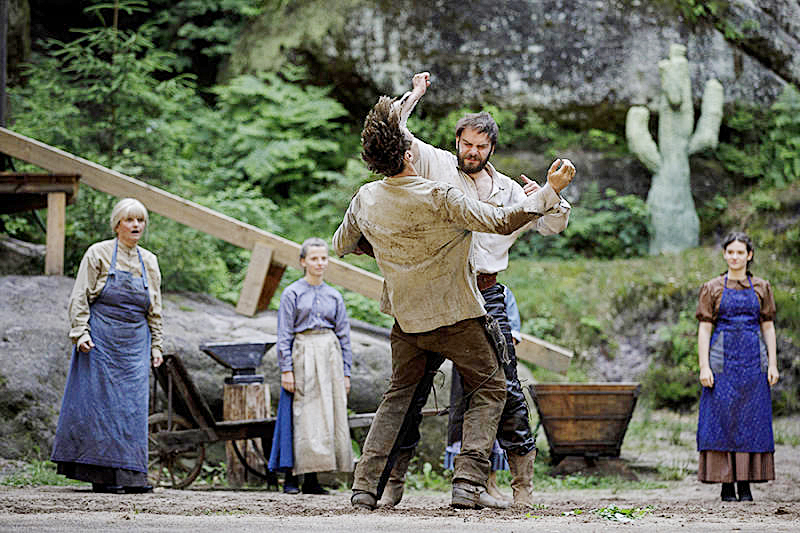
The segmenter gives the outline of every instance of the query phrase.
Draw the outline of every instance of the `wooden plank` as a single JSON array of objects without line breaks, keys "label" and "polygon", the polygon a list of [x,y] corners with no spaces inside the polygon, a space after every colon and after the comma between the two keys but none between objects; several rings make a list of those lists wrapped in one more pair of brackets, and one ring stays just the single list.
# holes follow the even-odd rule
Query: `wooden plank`
[{"label": "wooden plank", "polygon": [[529,362],[546,369],[566,375],[571,360],[574,355],[572,351],[527,334],[521,333],[522,341],[516,345],[516,354],[518,359]]},{"label": "wooden plank", "polygon": [[[80,174],[82,183],[103,192],[119,197],[134,197],[140,200],[149,210],[243,248],[253,250],[256,242],[274,248],[273,261],[287,265],[297,264],[301,245],[230,217],[120,173],[19,134],[5,128],[0,128],[0,152],[31,163],[52,172]],[[381,277],[331,257],[325,280],[373,299],[380,300],[382,288]]]},{"label": "wooden plank", "polygon": [[46,244],[45,271],[45,275],[62,275],[64,263],[65,224],[66,216],[66,192],[55,192],[47,195],[48,202]]},{"label": "wooden plank", "polygon": [[269,266],[256,309],[256,312],[262,311],[268,309],[271,300],[278,288],[281,280],[287,266],[272,261]]},{"label": "wooden plank", "polygon": [[237,304],[236,308],[236,312],[248,316],[252,316],[257,312],[260,296],[263,290],[274,252],[273,248],[257,242],[254,247]]}]

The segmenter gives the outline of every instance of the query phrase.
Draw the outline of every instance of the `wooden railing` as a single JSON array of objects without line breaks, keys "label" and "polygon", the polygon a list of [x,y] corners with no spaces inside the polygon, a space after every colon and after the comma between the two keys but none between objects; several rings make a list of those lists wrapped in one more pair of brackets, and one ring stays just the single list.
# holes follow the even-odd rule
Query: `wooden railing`
[{"label": "wooden railing", "polygon": [[[119,197],[134,197],[143,202],[149,210],[240,247],[253,251],[237,306],[237,312],[251,316],[267,306],[277,287],[286,265],[297,265],[300,248],[299,244],[240,221],[118,172],[4,128],[0,128],[0,152],[35,165],[51,172],[80,175],[80,182],[97,190]],[[337,259],[331,258],[326,275],[326,280],[373,299],[380,300],[383,278]],[[523,334],[523,340],[517,347],[518,357],[557,372],[565,372],[573,352],[531,336]],[[48,217],[63,221],[59,227],[52,230],[60,233],[63,242],[65,203],[59,202],[60,213],[49,213]]]}]

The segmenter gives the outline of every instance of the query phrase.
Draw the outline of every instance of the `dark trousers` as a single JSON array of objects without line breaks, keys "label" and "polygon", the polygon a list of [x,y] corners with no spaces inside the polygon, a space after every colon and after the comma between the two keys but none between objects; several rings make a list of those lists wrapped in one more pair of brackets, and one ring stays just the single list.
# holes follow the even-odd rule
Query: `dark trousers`
[{"label": "dark trousers", "polygon": [[[508,452],[518,455],[525,455],[535,449],[535,438],[530,429],[528,408],[517,373],[517,361],[514,344],[505,306],[504,287],[500,284],[496,284],[481,291],[485,301],[485,309],[499,324],[505,338],[509,362],[504,365],[506,380],[506,401],[497,432],[497,438],[501,447]],[[448,444],[462,440],[462,428],[463,414],[469,399],[464,397],[462,381],[457,369],[454,368],[451,390],[448,431]],[[414,446],[419,438],[412,443],[409,439],[407,446]],[[414,436],[409,434],[410,439]]]},{"label": "dark trousers", "polygon": [[509,362],[504,367],[506,379],[506,400],[497,434],[497,438],[501,447],[507,451],[517,455],[525,455],[536,448],[535,437],[530,430],[528,406],[524,396],[517,372],[517,360],[514,343],[509,323],[505,303],[504,288],[500,283],[481,291],[485,301],[485,310],[498,321],[506,341]]},{"label": "dark trousers", "polygon": [[462,449],[454,464],[454,480],[465,480],[484,486],[490,470],[489,454],[505,401],[505,376],[486,335],[482,319],[469,319],[428,332],[412,334],[405,333],[395,323],[391,335],[392,357],[392,376],[389,390],[385,393],[369,432],[354,474],[353,490],[367,491],[380,498],[398,452],[402,449],[416,444],[422,409],[432,386],[434,374],[445,358],[450,359],[462,375],[465,388],[472,392],[469,404],[464,413]]}]

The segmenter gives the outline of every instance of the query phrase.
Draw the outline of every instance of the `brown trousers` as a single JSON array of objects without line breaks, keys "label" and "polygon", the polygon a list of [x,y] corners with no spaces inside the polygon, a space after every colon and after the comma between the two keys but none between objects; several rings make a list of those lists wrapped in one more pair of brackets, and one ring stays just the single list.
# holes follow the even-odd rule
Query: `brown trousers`
[{"label": "brown trousers", "polygon": [[369,432],[355,471],[353,489],[372,493],[379,498],[406,431],[415,426],[413,418],[429,392],[433,374],[445,358],[450,359],[462,376],[466,395],[474,390],[464,415],[462,448],[454,463],[454,480],[466,480],[479,485],[485,485],[490,469],[489,456],[505,401],[505,375],[486,336],[482,319],[466,320],[428,332],[411,334],[403,332],[395,322],[391,335],[392,359],[392,376],[389,390],[385,393]]}]

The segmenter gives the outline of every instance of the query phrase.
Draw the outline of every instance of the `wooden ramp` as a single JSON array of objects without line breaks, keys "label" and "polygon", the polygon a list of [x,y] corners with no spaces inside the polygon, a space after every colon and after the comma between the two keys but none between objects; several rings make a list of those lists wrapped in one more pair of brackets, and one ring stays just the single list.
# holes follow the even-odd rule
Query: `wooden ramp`
[{"label": "wooden ramp", "polygon": [[[240,221],[118,172],[4,128],[0,128],[0,152],[27,162],[54,173],[79,175],[82,184],[117,197],[133,197],[139,199],[149,210],[240,247],[253,251],[237,306],[237,312],[251,316],[268,305],[287,265],[297,265],[300,248],[299,244]],[[353,266],[331,257],[325,280],[378,301],[382,291],[382,277]],[[524,334],[523,339],[517,348],[519,358],[557,372],[565,373],[573,352]]]}]

